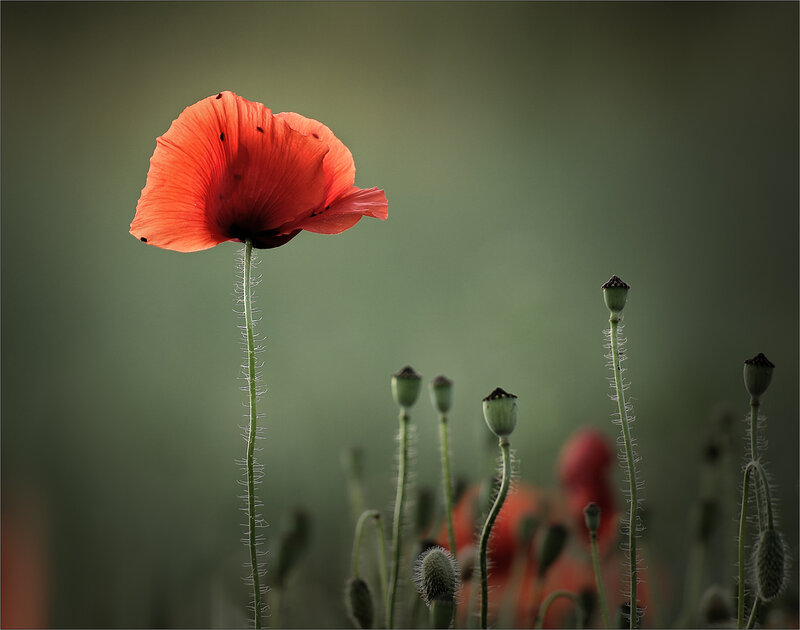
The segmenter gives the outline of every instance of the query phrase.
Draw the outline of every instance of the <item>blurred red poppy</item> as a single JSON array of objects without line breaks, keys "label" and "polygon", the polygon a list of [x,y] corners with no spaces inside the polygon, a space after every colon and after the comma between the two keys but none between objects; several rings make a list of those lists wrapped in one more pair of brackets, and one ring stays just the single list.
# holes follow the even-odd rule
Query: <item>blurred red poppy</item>
[{"label": "blurred red poppy", "polygon": [[[562,488],[558,491],[539,488],[520,482],[510,492],[496,521],[489,544],[490,624],[530,627],[544,598],[553,590],[564,589],[577,593],[595,592],[596,588],[583,510],[590,501],[597,503],[602,513],[598,538],[604,582],[612,612],[623,601],[620,565],[624,558],[615,545],[619,518],[610,477],[613,452],[608,440],[600,433],[590,429],[581,429],[571,436],[562,449],[557,466]],[[466,492],[454,509],[454,527],[459,560],[464,565],[474,553],[477,532],[489,503],[479,486]],[[564,524],[571,533],[569,543],[541,581],[537,580],[539,564],[536,550],[547,525]],[[574,604],[559,598],[550,607],[542,627],[565,627],[575,613]],[[533,519],[539,524],[533,543],[524,546],[520,534],[527,519]],[[474,585],[464,584],[463,598],[466,603],[475,595]],[[646,587],[640,590],[640,605],[649,599]],[[438,541],[446,546],[447,536],[443,528]],[[469,606],[461,605],[459,611],[464,616]]]},{"label": "blurred red poppy", "polygon": [[364,216],[386,219],[388,206],[384,191],[376,188],[361,189],[354,186],[355,168],[351,152],[324,124],[295,113],[274,114],[262,104],[248,101],[230,92],[222,92],[186,108],[158,140],[130,232],[142,241],[158,247],[185,252],[206,249],[226,241],[252,241],[254,248],[272,248],[284,244],[303,230],[326,234],[336,234],[350,228]]}]

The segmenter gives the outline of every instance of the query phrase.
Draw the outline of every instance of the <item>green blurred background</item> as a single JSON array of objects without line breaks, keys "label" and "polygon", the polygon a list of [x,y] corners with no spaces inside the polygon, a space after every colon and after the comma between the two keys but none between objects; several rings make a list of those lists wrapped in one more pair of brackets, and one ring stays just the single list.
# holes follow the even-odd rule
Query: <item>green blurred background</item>
[{"label": "green blurred background", "polygon": [[[740,461],[748,400],[741,381],[742,361],[762,351],[778,366],[761,410],[767,415],[768,461],[780,498],[783,529],[797,565],[798,499],[798,3],[88,3],[2,2],[2,461],[3,519],[31,503],[41,518],[49,588],[48,623],[57,626],[113,627],[245,625],[238,466],[245,397],[238,389],[242,354],[234,292],[240,245],[229,243],[201,253],[181,254],[144,246],[127,233],[157,138],[185,106],[225,89],[280,111],[295,111],[327,123],[354,153],[359,187],[384,187],[390,204],[387,222],[368,219],[338,237],[303,234],[284,247],[260,253],[258,300],[264,344],[265,480],[259,489],[273,542],[296,505],[305,505],[314,519],[312,545],[286,600],[287,625],[330,627],[349,625],[338,597],[346,578],[353,531],[339,452],[353,443],[366,447],[368,504],[390,515],[396,413],[389,390],[389,375],[409,362],[428,380],[443,372],[457,384],[451,429],[455,471],[475,481],[483,473],[480,400],[498,384],[519,396],[521,417],[514,439],[522,480],[553,487],[558,449],[577,427],[590,424],[614,437],[603,344],[607,315],[599,286],[615,273],[633,285],[625,313],[629,370],[649,513],[651,560],[671,581],[666,604],[680,594],[686,562],[689,508],[696,497],[701,448],[716,410],[727,408],[736,416],[734,473]],[[417,407],[416,482],[435,486],[439,477],[435,417],[425,395]],[[735,568],[718,561],[708,579],[728,580]]]}]

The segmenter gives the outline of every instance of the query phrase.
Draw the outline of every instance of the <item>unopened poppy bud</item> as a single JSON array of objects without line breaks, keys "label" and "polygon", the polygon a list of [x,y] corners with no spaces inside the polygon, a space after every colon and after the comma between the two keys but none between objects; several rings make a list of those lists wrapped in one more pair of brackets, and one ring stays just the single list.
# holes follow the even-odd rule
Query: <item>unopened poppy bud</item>
[{"label": "unopened poppy bud", "polygon": [[527,550],[536,533],[540,524],[540,521],[535,514],[526,514],[520,521],[517,530],[517,534],[520,547],[524,550]]},{"label": "unopened poppy bud", "polygon": [[539,566],[538,572],[540,577],[543,577],[555,561],[557,560],[565,546],[568,534],[566,527],[561,524],[553,524],[547,528],[541,541],[538,552]]},{"label": "unopened poppy bud", "polygon": [[584,509],[584,513],[586,525],[591,535],[595,537],[600,526],[601,510],[600,508],[595,502],[590,502]]},{"label": "unopened poppy bud", "polygon": [[786,581],[785,562],[785,547],[783,539],[779,531],[770,527],[762,532],[754,550],[756,575],[759,597],[765,601],[769,601],[775,598],[782,590]]},{"label": "unopened poppy bud", "polygon": [[627,296],[630,286],[614,274],[606,283],[602,285],[604,299],[608,309],[612,314],[617,314],[622,311],[626,303]]},{"label": "unopened poppy bud", "polygon": [[704,499],[697,508],[696,517],[696,533],[698,540],[704,543],[708,543],[717,525],[719,513],[719,507],[716,501],[711,499]]},{"label": "unopened poppy bud", "polygon": [[704,625],[713,626],[719,625],[732,619],[733,614],[723,589],[719,585],[714,584],[705,591],[701,599],[699,606],[700,615]]},{"label": "unopened poppy bud", "polygon": [[442,375],[438,375],[430,384],[430,393],[433,406],[442,414],[446,414],[450,409],[452,405],[453,391],[453,381]]},{"label": "unopened poppy bud", "polygon": [[419,556],[415,565],[414,578],[418,591],[429,606],[435,600],[453,601],[459,586],[459,571],[453,555],[445,548],[437,546],[427,550]]},{"label": "unopened poppy bud", "polygon": [[374,607],[371,592],[369,586],[363,579],[351,577],[346,584],[346,591],[345,595],[348,614],[355,625],[360,628],[372,628],[374,620]]},{"label": "unopened poppy bud", "polygon": [[763,353],[759,353],[758,355],[744,362],[743,374],[745,386],[751,397],[756,398],[760,397],[767,389],[770,383],[773,371],[775,366],[767,359]]},{"label": "unopened poppy bud", "polygon": [[310,534],[310,518],[307,512],[300,507],[293,512],[293,521],[290,529],[281,535],[278,553],[276,576],[278,586],[284,586],[288,576],[294,569],[305,552],[309,542]]},{"label": "unopened poppy bud", "polygon": [[485,421],[492,432],[499,437],[506,437],[512,433],[517,423],[517,396],[509,393],[498,387],[488,396],[483,399],[483,410]]},{"label": "unopened poppy bud", "polygon": [[411,366],[407,366],[393,375],[391,381],[392,394],[397,405],[404,409],[408,409],[414,405],[419,395],[421,387],[421,376]]}]

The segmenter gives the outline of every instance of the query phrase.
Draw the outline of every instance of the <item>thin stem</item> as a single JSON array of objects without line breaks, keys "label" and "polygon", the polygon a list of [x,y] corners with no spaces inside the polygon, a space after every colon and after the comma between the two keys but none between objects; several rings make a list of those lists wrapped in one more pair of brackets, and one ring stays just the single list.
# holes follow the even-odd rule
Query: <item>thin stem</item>
[{"label": "thin stem", "polygon": [[610,630],[610,619],[600,565],[598,547],[596,534],[590,532],[590,538],[591,552],[597,590],[601,607],[601,611],[605,628]]},{"label": "thin stem", "polygon": [[257,410],[256,365],[252,309],[252,282],[251,278],[252,248],[252,242],[248,239],[245,245],[243,279],[243,295],[247,345],[247,378],[249,389],[249,414],[250,420],[247,445],[246,467],[247,471],[248,535],[254,598],[254,627],[260,630],[261,626],[262,603],[257,549],[255,483],[254,470],[254,452],[257,429]]},{"label": "thin stem", "polygon": [[450,549],[451,552],[455,558],[457,552],[454,529],[452,512],[453,508],[451,475],[450,472],[450,462],[447,425],[447,418],[445,414],[440,415],[440,440],[442,471],[446,516]]},{"label": "thin stem", "polygon": [[749,463],[744,472],[743,481],[741,510],[740,513],[738,539],[738,581],[737,604],[737,628],[741,629],[744,622],[744,586],[745,582],[744,571],[744,533],[746,521],[747,505],[749,498],[749,485],[750,475],[753,468]]},{"label": "thin stem", "polygon": [[579,611],[577,625],[579,629],[583,628],[583,624],[585,613],[584,608],[580,599],[576,594],[566,590],[557,590],[550,593],[543,603],[538,613],[534,627],[538,629],[542,628],[544,619],[551,603],[557,598],[562,597],[569,599],[575,604]]},{"label": "thin stem", "polygon": [[376,510],[363,511],[358,520],[355,529],[354,540],[352,554],[352,577],[357,578],[359,577],[359,557],[361,541],[363,534],[364,522],[369,518],[375,518]]},{"label": "thin stem", "polygon": [[759,597],[756,597],[751,613],[749,617],[746,625],[746,629],[750,629],[754,628],[760,605],[761,601]]},{"label": "thin stem", "polygon": [[481,597],[481,628],[488,628],[488,577],[487,558],[488,544],[492,528],[506,498],[510,482],[511,463],[510,458],[510,443],[506,437],[500,437],[499,444],[502,455],[502,482],[497,496],[485,522],[480,538],[479,555],[480,561]]},{"label": "thin stem", "polygon": [[407,471],[409,452],[409,415],[404,408],[400,413],[400,452],[397,489],[393,521],[393,560],[391,584],[389,590],[389,604],[387,608],[387,629],[394,628],[395,608],[402,553],[402,543],[401,539],[407,480]]},{"label": "thin stem", "polygon": [[[752,462],[758,462],[758,412],[760,405],[760,401],[758,397],[751,397],[750,404],[750,457]],[[756,483],[754,488],[756,500],[757,512],[759,531],[763,529],[761,506],[761,499],[758,484]]]},{"label": "thin stem", "polygon": [[616,392],[621,424],[630,489],[630,510],[628,528],[628,537],[630,560],[630,626],[631,630],[638,627],[638,602],[637,597],[638,575],[636,539],[637,517],[638,504],[636,471],[629,425],[621,375],[618,342],[618,333],[619,317],[616,313],[610,316],[610,334],[613,368]]},{"label": "thin stem", "polygon": [[383,522],[379,512],[374,511],[375,522],[378,532],[378,549],[379,573],[384,610],[388,610],[389,606],[388,599],[387,578],[386,551],[385,536]]}]

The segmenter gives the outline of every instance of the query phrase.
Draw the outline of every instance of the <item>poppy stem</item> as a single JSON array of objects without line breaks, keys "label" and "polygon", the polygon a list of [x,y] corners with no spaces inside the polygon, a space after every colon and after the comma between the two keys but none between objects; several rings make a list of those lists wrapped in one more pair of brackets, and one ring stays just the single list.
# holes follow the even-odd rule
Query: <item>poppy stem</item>
[{"label": "poppy stem", "polygon": [[576,626],[580,629],[584,627],[585,609],[579,597],[574,593],[570,591],[561,589],[562,590],[556,590],[550,593],[540,608],[535,623],[534,627],[538,629],[542,628],[545,617],[551,604],[559,597],[570,599],[578,609],[578,616]]},{"label": "poppy stem", "polygon": [[492,528],[506,498],[510,484],[511,468],[510,443],[507,436],[499,437],[499,444],[502,455],[502,479],[499,491],[485,523],[480,538],[479,552],[480,564],[481,596],[481,628],[488,628],[488,575],[487,560],[488,544]]},{"label": "poppy stem", "polygon": [[410,417],[406,409],[402,408],[399,416],[400,426],[399,463],[397,489],[393,520],[393,535],[392,544],[393,558],[391,582],[389,589],[389,604],[386,611],[387,621],[387,629],[391,630],[394,626],[396,600],[402,554],[402,536],[403,512],[405,503],[407,482],[407,473],[409,454],[409,423]]},{"label": "poppy stem", "polygon": [[630,511],[628,519],[628,550],[630,562],[630,629],[639,627],[637,594],[638,580],[637,546],[636,535],[638,524],[638,489],[635,462],[629,424],[628,411],[624,395],[624,387],[621,374],[618,332],[620,318],[618,313],[612,312],[609,320],[610,324],[610,339],[615,387],[624,447],[624,459],[627,469],[630,497]]},{"label": "poppy stem", "polygon": [[251,276],[252,258],[252,242],[248,239],[245,244],[243,271],[243,294],[245,325],[245,333],[247,345],[247,364],[246,368],[249,394],[249,417],[250,421],[247,439],[246,471],[247,479],[247,495],[248,539],[254,600],[254,628],[258,629],[262,628],[262,597],[260,583],[260,572],[257,547],[258,542],[256,530],[257,524],[255,490],[254,457],[255,442],[257,438],[257,404],[256,365],[252,308],[252,280]]},{"label": "poppy stem", "polygon": [[440,416],[440,441],[442,470],[446,516],[448,533],[448,540],[451,552],[455,558],[457,552],[454,529],[452,511],[453,507],[452,492],[452,485],[450,469],[450,456],[448,439],[447,416],[443,412]]},{"label": "poppy stem", "polygon": [[590,539],[592,560],[598,597],[600,602],[601,610],[604,626],[607,630],[611,627],[610,622],[610,618],[599,558],[597,538],[596,532],[590,532]]}]

